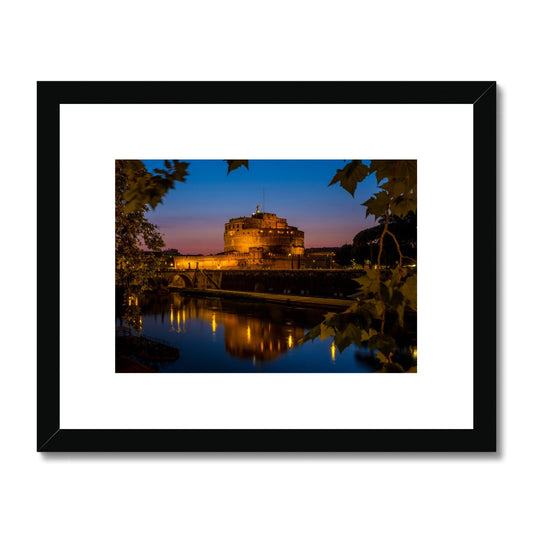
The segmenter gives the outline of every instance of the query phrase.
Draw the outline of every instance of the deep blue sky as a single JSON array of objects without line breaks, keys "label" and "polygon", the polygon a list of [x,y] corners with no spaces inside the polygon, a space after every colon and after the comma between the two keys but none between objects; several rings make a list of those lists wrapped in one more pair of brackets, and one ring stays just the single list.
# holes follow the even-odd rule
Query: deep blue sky
[{"label": "deep blue sky", "polygon": [[[339,246],[351,242],[356,233],[363,229],[376,224],[373,217],[365,218],[366,209],[360,205],[376,191],[376,181],[374,177],[370,177],[358,187],[354,198],[337,184],[327,187],[337,169],[343,168],[348,161],[338,160],[249,160],[249,170],[241,167],[227,175],[227,163],[222,160],[191,160],[186,183],[176,183],[175,188],[166,195],[162,204],[148,214],[149,220],[159,226],[167,248],[177,248],[181,254],[205,254],[222,252],[224,225],[231,217],[250,216],[255,210],[256,204],[260,204],[260,209],[287,219],[287,223],[305,232],[305,248]],[[163,160],[143,160],[149,170],[163,167]],[[265,192],[265,209],[263,209],[263,187]]]}]

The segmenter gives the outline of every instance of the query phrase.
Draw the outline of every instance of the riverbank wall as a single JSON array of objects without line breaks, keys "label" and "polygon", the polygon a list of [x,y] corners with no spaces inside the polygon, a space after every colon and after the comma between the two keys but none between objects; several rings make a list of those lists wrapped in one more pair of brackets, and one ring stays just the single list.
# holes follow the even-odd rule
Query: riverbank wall
[{"label": "riverbank wall", "polygon": [[289,270],[267,271],[239,270],[235,271],[220,271],[220,290],[270,293],[325,297],[347,297],[356,292],[359,285],[355,280],[364,273],[364,271],[346,270],[301,270],[297,271]]},{"label": "riverbank wall", "polygon": [[318,308],[326,310],[346,310],[353,302],[354,300],[337,298],[325,298],[296,295],[286,294],[288,295],[269,293],[238,291],[228,291],[228,290],[184,288],[185,289],[176,289],[181,293],[200,297],[205,296],[229,299],[246,300],[264,303],[274,303],[302,307]]}]

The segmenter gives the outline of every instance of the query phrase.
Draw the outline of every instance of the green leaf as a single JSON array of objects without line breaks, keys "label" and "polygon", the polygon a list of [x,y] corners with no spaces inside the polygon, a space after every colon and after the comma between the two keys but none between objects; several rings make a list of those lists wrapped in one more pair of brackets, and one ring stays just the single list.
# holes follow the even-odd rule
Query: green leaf
[{"label": "green leaf", "polygon": [[340,182],[341,187],[348,191],[353,197],[358,184],[365,180],[365,179],[369,174],[369,168],[363,164],[361,160],[354,160],[349,163],[342,169],[338,169],[335,175],[329,184],[330,186],[338,182]]},{"label": "green leaf", "polygon": [[404,297],[401,291],[396,289],[392,289],[391,292],[392,292],[389,303],[393,308],[396,308],[402,305],[404,301]]},{"label": "green leaf", "polygon": [[411,197],[401,196],[396,198],[391,202],[390,209],[392,215],[396,215],[403,218],[411,211],[416,212],[417,208],[417,204],[416,199]]},{"label": "green leaf", "polygon": [[360,302],[357,311],[364,316],[368,316],[368,322],[370,322],[372,318],[377,319],[381,318],[384,307],[380,299],[373,298],[365,301]]},{"label": "green leaf", "polygon": [[172,164],[169,160],[165,160],[164,164],[166,168],[164,169],[154,169],[154,172],[158,173],[158,175],[154,176],[160,180],[167,180],[173,184],[175,180],[176,181],[184,182],[188,174],[187,170],[190,164],[186,162],[181,162],[178,160],[172,160]]},{"label": "green leaf", "polygon": [[385,304],[380,300],[376,300],[375,308],[376,310],[376,314],[375,318],[377,319],[381,319],[385,310]]},{"label": "green leaf", "polygon": [[368,346],[370,350],[377,350],[387,355],[392,352],[396,349],[396,343],[393,337],[387,334],[376,334],[370,338],[368,342]]},{"label": "green leaf", "polygon": [[399,290],[400,290],[403,295],[405,300],[408,307],[415,311],[417,310],[417,275],[413,274],[406,279],[404,283]]},{"label": "green leaf", "polygon": [[297,342],[298,345],[301,345],[310,340],[310,341],[314,341],[314,339],[320,335],[321,329],[321,324],[317,324],[319,325],[315,326],[311,329],[300,339]]},{"label": "green leaf", "polygon": [[401,268],[397,267],[391,270],[391,278],[389,284],[390,288],[395,288],[398,286],[400,279],[400,269]]},{"label": "green leaf", "polygon": [[378,350],[375,355],[376,357],[381,363],[386,364],[389,362],[388,356],[384,355],[381,351]]},{"label": "green leaf", "polygon": [[400,176],[405,178],[409,184],[411,189],[415,188],[417,184],[417,160],[402,160],[400,164]]},{"label": "green leaf", "polygon": [[354,324],[350,322],[342,332],[338,331],[334,338],[335,343],[341,353],[347,347],[355,343],[360,349],[363,342],[369,339],[369,337],[378,333],[372,329],[368,330],[358,327]]},{"label": "green leaf", "polygon": [[363,342],[367,341],[372,337],[378,334],[378,332],[372,328],[371,327],[368,331],[362,330],[361,341]]},{"label": "green leaf", "polygon": [[384,363],[382,369],[377,371],[377,373],[405,373],[405,371],[401,365],[395,362],[390,362],[392,363],[386,362],[388,363]]},{"label": "green leaf", "polygon": [[319,336],[320,340],[324,340],[334,335],[335,335],[335,330],[333,327],[329,327],[324,321],[320,325],[320,334]]},{"label": "green leaf", "polygon": [[386,305],[389,304],[391,296],[391,289],[384,283],[380,285],[380,294],[381,298]]},{"label": "green leaf", "polygon": [[248,171],[249,169],[248,164],[248,160],[226,160],[228,167],[227,175],[228,175],[233,171],[241,167],[241,166],[245,166]]},{"label": "green leaf", "polygon": [[350,324],[343,332],[337,332],[334,337],[335,344],[341,353],[354,342],[360,338],[359,330],[354,326]]},{"label": "green leaf", "polygon": [[380,274],[378,270],[367,270],[364,275],[355,280],[361,285],[361,289],[367,294],[371,292],[377,292],[379,287],[380,281]]},{"label": "green leaf", "polygon": [[123,197],[125,201],[124,212],[127,215],[141,209],[147,204],[154,209],[162,202],[162,198],[169,190],[173,188],[176,181],[182,182],[186,181],[187,171],[189,164],[178,160],[173,160],[172,163],[166,160],[164,162],[166,169],[153,169],[158,174],[153,174],[149,172],[141,161],[135,160],[121,160],[116,163],[125,178],[125,183],[123,191]]},{"label": "green leaf", "polygon": [[396,308],[396,310],[398,317],[398,321],[399,325],[403,328],[404,326],[404,318],[405,308],[406,304],[404,299]]},{"label": "green leaf", "polygon": [[397,178],[393,180],[388,180],[380,185],[379,187],[395,197],[402,196],[400,195],[408,194],[412,191],[412,187],[410,183],[407,178]]},{"label": "green leaf", "polygon": [[366,215],[367,218],[370,215],[374,215],[376,220],[386,215],[387,206],[389,202],[389,198],[388,194],[384,191],[380,191],[365,202],[360,205],[367,206]]},{"label": "green leaf", "polygon": [[376,172],[376,178],[378,184],[386,178],[390,181],[394,179],[404,179],[408,181],[411,189],[416,185],[417,177],[417,164],[416,160],[371,160],[370,172]]},{"label": "green leaf", "polygon": [[399,164],[399,160],[371,160],[370,171],[376,173],[376,180],[379,185],[383,180],[388,178],[390,180],[396,177],[397,171]]}]

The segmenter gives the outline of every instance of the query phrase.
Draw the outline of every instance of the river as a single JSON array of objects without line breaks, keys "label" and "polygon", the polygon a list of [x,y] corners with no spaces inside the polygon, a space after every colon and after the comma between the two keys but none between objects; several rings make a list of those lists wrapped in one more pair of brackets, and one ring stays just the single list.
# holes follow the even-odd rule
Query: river
[{"label": "river", "polygon": [[[146,294],[141,300],[143,335],[161,340],[179,348],[179,359],[169,361],[149,361],[150,367],[159,372],[284,372],[288,373],[329,372],[372,372],[376,369],[368,362],[368,357],[357,355],[355,346],[350,346],[341,354],[330,338],[324,341],[316,340],[299,345],[298,341],[312,327],[321,321],[326,311],[275,304],[259,303],[229,299],[189,296],[174,292],[167,295]],[[117,318],[117,327],[122,324]]]}]

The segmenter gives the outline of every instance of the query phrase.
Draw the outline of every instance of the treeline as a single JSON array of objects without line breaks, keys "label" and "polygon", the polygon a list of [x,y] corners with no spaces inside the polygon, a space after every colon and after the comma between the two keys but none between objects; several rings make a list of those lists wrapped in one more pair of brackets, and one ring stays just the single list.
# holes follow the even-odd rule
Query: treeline
[{"label": "treeline", "polygon": [[[377,264],[379,250],[385,219],[381,218],[377,226],[363,230],[354,237],[352,245],[347,244],[338,249],[335,253],[335,261],[341,266],[370,265]],[[417,252],[417,215],[410,211],[405,217],[391,216],[389,222],[389,228],[397,240],[402,254],[409,261],[416,264]],[[383,236],[383,243],[381,261],[382,266],[393,267],[399,260],[398,248],[392,236],[388,233]]]}]

